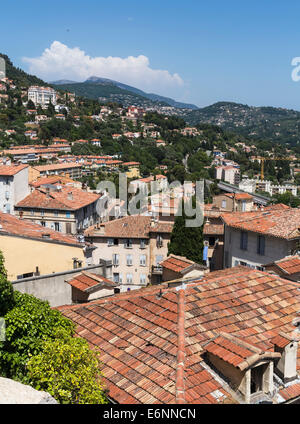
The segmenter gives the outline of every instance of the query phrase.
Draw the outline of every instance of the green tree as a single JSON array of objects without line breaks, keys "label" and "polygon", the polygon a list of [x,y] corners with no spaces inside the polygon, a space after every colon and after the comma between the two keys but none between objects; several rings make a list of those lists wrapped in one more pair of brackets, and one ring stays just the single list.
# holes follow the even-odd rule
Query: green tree
[{"label": "green tree", "polygon": [[[180,216],[176,216],[175,221],[168,245],[168,255],[172,254],[186,257],[188,259],[200,264],[203,262],[203,225],[195,227],[186,227],[186,220],[193,218],[186,215],[185,211],[186,209],[183,200],[181,201],[182,212]],[[196,203],[194,197],[192,201],[193,209]]]},{"label": "green tree", "polygon": [[282,203],[291,207],[294,208],[298,207],[300,204],[300,198],[295,196],[293,196],[291,192],[287,191],[286,193],[282,194],[276,194],[273,198],[273,203],[278,204],[278,203]]},{"label": "green tree", "polygon": [[87,341],[81,338],[75,338],[65,334],[65,332],[60,332],[55,340],[48,340],[43,343],[43,350],[37,355],[31,358],[27,365],[28,372],[31,385],[37,389],[46,391],[61,403],[80,404],[102,404],[107,402],[101,378],[99,352],[90,349]]},{"label": "green tree", "polygon": [[27,379],[26,364],[31,356],[38,354],[43,350],[43,341],[56,338],[57,329],[63,329],[71,336],[74,332],[74,324],[62,315],[59,311],[51,309],[49,303],[38,299],[31,295],[14,291],[15,302],[12,308],[4,315],[6,327],[6,340],[0,344],[0,374],[10,378],[15,378],[26,383]]}]

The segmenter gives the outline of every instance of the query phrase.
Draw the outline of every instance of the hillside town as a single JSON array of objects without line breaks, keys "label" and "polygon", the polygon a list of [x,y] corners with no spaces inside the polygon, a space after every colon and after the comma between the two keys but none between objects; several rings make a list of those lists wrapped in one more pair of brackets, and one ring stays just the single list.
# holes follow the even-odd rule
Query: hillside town
[{"label": "hillside town", "polygon": [[[279,404],[300,402],[300,296],[300,153],[289,146],[252,141],[207,124],[188,125],[181,117],[166,113],[166,108],[155,110],[134,105],[126,106],[112,102],[101,104],[49,86],[26,84],[5,76],[0,81],[0,243],[6,275],[14,291],[48,302],[52,310],[75,323],[75,334],[86,340],[90,347],[99,349],[107,401],[122,404]],[[195,200],[202,210],[201,225],[196,228],[184,228],[185,206]],[[200,197],[197,181],[203,189]],[[12,369],[6,375],[14,376]]]}]

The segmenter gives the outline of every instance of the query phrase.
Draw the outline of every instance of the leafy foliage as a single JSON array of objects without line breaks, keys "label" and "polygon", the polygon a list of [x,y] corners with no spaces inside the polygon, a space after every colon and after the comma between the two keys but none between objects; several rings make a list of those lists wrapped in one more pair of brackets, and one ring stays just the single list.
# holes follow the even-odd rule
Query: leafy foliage
[{"label": "leafy foliage", "polygon": [[64,317],[59,311],[51,309],[49,303],[38,299],[31,295],[25,294],[15,291],[15,305],[5,314],[6,332],[6,340],[0,344],[0,370],[1,374],[9,378],[17,378],[22,381],[26,381],[26,365],[31,355],[36,355],[42,351],[43,347],[43,341],[56,338],[57,329],[63,329],[71,336],[74,331],[74,326],[72,322]]},{"label": "leafy foliage", "polygon": [[82,404],[100,404],[107,403],[103,389],[101,379],[102,375],[100,371],[101,364],[99,357],[100,353],[90,349],[86,340],[79,338],[75,338],[60,332],[55,340],[48,340],[43,343],[41,352],[30,359],[27,365],[29,379],[32,386],[39,390],[44,390],[51,394],[55,399],[61,403]]}]

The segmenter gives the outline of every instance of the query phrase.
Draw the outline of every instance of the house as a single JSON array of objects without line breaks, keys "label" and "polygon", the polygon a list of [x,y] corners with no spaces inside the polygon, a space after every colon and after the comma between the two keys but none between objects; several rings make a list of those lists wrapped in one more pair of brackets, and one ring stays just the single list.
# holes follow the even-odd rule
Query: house
[{"label": "house", "polygon": [[250,211],[254,208],[253,201],[253,196],[247,193],[223,193],[225,194],[218,195],[213,197],[213,204],[222,209],[228,211],[238,211],[243,212]]},{"label": "house", "polygon": [[86,339],[92,346],[101,350],[102,371],[109,400],[114,403],[125,404],[220,404],[299,403],[300,397],[299,373],[300,369],[298,342],[299,337],[297,312],[300,308],[299,285],[264,272],[242,267],[208,273],[201,280],[174,285],[166,283],[112,296],[85,304],[59,307],[61,313],[75,323],[77,335]]},{"label": "house", "polygon": [[41,177],[34,181],[30,182],[31,191],[36,188],[44,186],[53,185],[64,185],[70,187],[74,187],[79,189],[83,188],[83,184],[79,181],[71,180],[73,179],[64,176],[54,175],[51,176]]},{"label": "house", "polygon": [[74,267],[74,261],[84,263],[85,259],[84,252],[85,245],[72,236],[59,233],[49,228],[46,229],[42,226],[16,217],[12,215],[0,212],[0,249],[4,256],[5,260],[5,267],[10,281],[37,275],[41,275],[64,271]]},{"label": "house", "polygon": [[30,192],[28,182],[28,165],[22,165],[18,164],[8,165],[2,164],[4,165],[0,165],[0,211],[13,214],[14,212],[14,205],[18,202],[25,198]]},{"label": "house", "polygon": [[162,281],[165,282],[173,280],[184,279],[185,281],[200,278],[208,271],[206,266],[198,264],[184,257],[179,256],[171,254],[164,260],[159,264],[162,268]]},{"label": "house", "polygon": [[29,172],[29,182],[33,181],[40,177],[51,175],[58,175],[65,176],[69,177],[73,179],[80,178],[82,177],[82,164],[75,162],[70,162],[66,163],[51,164],[38,166],[30,167]]},{"label": "house", "polygon": [[95,139],[97,138],[91,140],[91,144],[97,146],[97,147],[101,147],[101,143],[100,139]]},{"label": "house", "polygon": [[37,188],[29,195],[15,205],[15,213],[24,219],[32,222],[36,222],[44,226],[66,234],[76,234],[81,231],[98,222],[98,216],[96,206],[100,195],[81,190],[74,187],[48,184]]},{"label": "house", "polygon": [[72,302],[77,303],[81,303],[86,302],[100,298],[110,296],[116,293],[120,293],[119,284],[113,282],[104,276],[89,272],[85,271],[84,271],[72,276],[65,280],[71,287],[72,293]]},{"label": "house", "polygon": [[168,244],[174,223],[166,223],[154,221],[150,216],[131,215],[125,217],[102,223],[87,229],[84,234],[85,240],[91,242],[95,248],[92,253],[94,265],[99,263],[100,259],[112,260],[113,268],[113,281],[122,284],[121,291],[139,288],[147,285],[150,281],[153,283],[160,283],[162,276],[162,269],[159,265],[162,260],[167,257]]},{"label": "house", "polygon": [[300,208],[284,208],[276,206],[276,208],[266,208],[262,210],[247,212],[234,212],[221,215],[225,226],[224,259],[224,266],[229,267],[234,266],[239,264],[260,269],[266,264],[274,262],[295,253],[299,250],[300,232]]},{"label": "house", "polygon": [[164,140],[158,139],[160,140],[156,140],[156,146],[159,147],[164,146],[162,147],[166,146],[166,142]]},{"label": "house", "polygon": [[278,275],[283,278],[293,281],[300,282],[300,257],[297,253],[297,255],[291,255],[283,258],[272,263],[266,264],[264,265],[264,269],[269,272]]},{"label": "house", "polygon": [[127,168],[128,170],[126,173],[127,178],[139,178],[140,176],[140,164],[141,163],[132,161],[130,162],[123,162],[122,165],[123,166]]}]

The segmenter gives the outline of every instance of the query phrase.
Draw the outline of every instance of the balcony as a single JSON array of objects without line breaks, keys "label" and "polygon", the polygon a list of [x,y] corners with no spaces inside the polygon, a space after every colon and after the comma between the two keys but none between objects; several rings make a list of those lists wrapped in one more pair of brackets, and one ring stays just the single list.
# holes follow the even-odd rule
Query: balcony
[{"label": "balcony", "polygon": [[163,271],[163,267],[159,265],[154,266],[153,264],[152,269],[152,274],[155,275],[162,275]]}]

